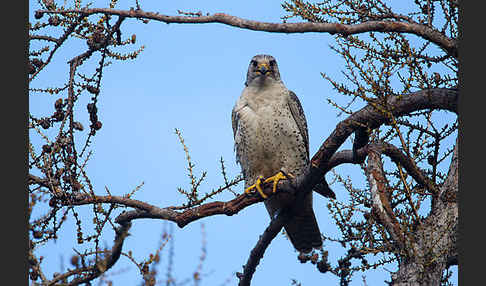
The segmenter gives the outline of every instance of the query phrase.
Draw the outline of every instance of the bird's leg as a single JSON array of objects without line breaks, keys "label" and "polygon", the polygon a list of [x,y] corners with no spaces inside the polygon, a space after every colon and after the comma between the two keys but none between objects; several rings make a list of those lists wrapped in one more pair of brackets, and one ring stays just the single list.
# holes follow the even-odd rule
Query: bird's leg
[{"label": "bird's leg", "polygon": [[251,190],[255,188],[262,197],[262,198],[266,199],[267,197],[267,195],[265,195],[261,187],[263,176],[260,175],[257,179],[254,185],[252,185],[246,189],[245,188],[245,193],[249,194],[251,191]]},{"label": "bird's leg", "polygon": [[252,185],[246,189],[245,188],[245,193],[249,194],[253,189],[256,189],[259,194],[265,199],[268,197],[263,191],[261,184],[264,183],[273,182],[273,193],[275,193],[277,189],[277,185],[279,181],[283,179],[294,178],[294,175],[284,173],[281,169],[277,174],[268,178],[263,181],[264,177],[260,175],[257,179],[254,185]]},{"label": "bird's leg", "polygon": [[279,171],[278,173],[271,177],[267,178],[264,182],[265,183],[273,181],[273,193],[275,193],[277,188],[277,183],[278,185],[279,180],[286,179],[287,179],[287,176],[292,178],[295,177],[290,174],[286,175],[283,171]]}]

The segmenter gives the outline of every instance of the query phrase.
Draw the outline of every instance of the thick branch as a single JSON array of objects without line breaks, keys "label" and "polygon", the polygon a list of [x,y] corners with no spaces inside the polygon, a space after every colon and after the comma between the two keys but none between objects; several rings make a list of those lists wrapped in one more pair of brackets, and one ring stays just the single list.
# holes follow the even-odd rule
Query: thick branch
[{"label": "thick branch", "polygon": [[[337,150],[353,132],[360,130],[365,126],[370,129],[376,129],[388,120],[388,116],[381,111],[375,108],[373,104],[369,104],[339,123],[331,134],[321,146],[318,151],[312,158],[312,166],[320,169],[325,172],[330,170],[329,162],[331,157],[335,154]],[[458,91],[457,89],[436,88],[423,90],[398,97],[390,97],[387,104],[392,115],[398,117],[415,111],[427,109],[439,109],[446,110],[457,113]]]},{"label": "thick branch", "polygon": [[456,139],[456,145],[455,145],[448,173],[446,178],[442,186],[440,191],[439,196],[443,201],[450,202],[457,202],[458,188],[459,182],[458,184],[459,176],[458,157],[459,135]]},{"label": "thick branch", "polygon": [[379,220],[385,227],[392,238],[392,241],[397,244],[398,248],[406,251],[405,244],[405,238],[397,219],[391,207],[389,198],[390,196],[389,191],[390,189],[383,170],[381,159],[378,153],[372,151],[368,155],[368,163],[366,169],[366,174],[370,187],[372,199],[372,204],[373,212],[378,216]]},{"label": "thick branch", "polygon": [[455,197],[458,191],[458,159],[457,155],[458,147],[456,138],[456,144],[449,169],[448,175],[444,182],[440,187],[439,195],[432,207],[430,213],[413,234],[413,239],[408,246],[414,248],[416,254],[400,262],[398,271],[392,274],[392,282],[390,285],[398,286],[415,285],[440,285],[442,274],[447,267],[458,264],[458,219],[459,213],[457,201]]},{"label": "thick branch", "polygon": [[194,24],[203,23],[219,23],[248,30],[263,31],[275,33],[305,33],[312,32],[336,34],[347,35],[357,34],[375,31],[380,32],[389,32],[408,33],[416,35],[434,43],[440,47],[453,57],[458,57],[458,52],[457,41],[449,38],[437,30],[429,26],[415,23],[396,21],[367,21],[359,24],[347,25],[336,23],[315,23],[311,22],[293,23],[275,23],[254,21],[237,17],[222,13],[216,13],[212,15],[200,16],[172,16],[140,10],[120,10],[104,8],[92,8],[90,9],[79,9],[58,11],[46,10],[40,10],[36,12],[40,15],[47,13],[62,14],[79,13],[85,15],[100,14],[117,15],[130,18],[148,19],[159,21],[166,23],[190,23]]},{"label": "thick branch", "polygon": [[[362,124],[367,124],[369,128],[377,128],[386,121],[386,117],[379,111],[368,105],[337,125],[335,130],[322,145],[312,160],[313,166],[292,182],[286,181],[279,182],[279,191],[292,194],[306,192],[322,181],[322,176],[333,167],[343,163],[356,163],[356,153],[360,158],[370,150],[363,147],[352,155],[346,151],[335,153],[342,143],[358,128],[362,128]],[[208,216],[222,214],[230,216],[251,205],[263,201],[259,196],[248,196],[243,194],[230,201],[226,202],[216,201],[180,212],[176,211],[171,208],[161,208],[139,201],[117,196],[79,196],[64,204],[71,205],[77,205],[99,203],[115,203],[135,208],[135,210],[122,213],[117,217],[116,222],[121,223],[142,218],[158,218],[173,221],[181,228],[194,221]],[[454,89],[432,89],[418,92],[403,96],[399,99],[393,97],[388,104],[392,108],[394,116],[398,116],[419,110],[431,108],[449,110],[457,113],[457,106],[458,92]],[[379,146],[375,144],[367,148],[378,148],[393,159],[401,163],[406,170],[420,183],[427,184],[427,181],[418,169],[405,158],[395,146],[383,144]],[[269,184],[263,187],[266,194],[272,195],[271,185]]]},{"label": "thick branch", "polygon": [[357,150],[345,150],[337,152],[333,155],[329,161],[328,166],[331,169],[339,165],[346,163],[358,164],[363,163],[366,157],[371,152],[376,152],[388,156],[391,160],[405,169],[409,175],[413,177],[417,183],[428,188],[428,189],[434,193],[438,193],[439,189],[429,178],[425,176],[423,171],[414,163],[416,162],[402,152],[400,149],[393,145],[385,142],[375,143],[371,143]]},{"label": "thick branch", "polygon": [[[121,213],[114,221],[121,224],[136,219],[148,218],[169,220],[175,222],[181,228],[194,221],[209,216],[221,214],[230,216],[235,214],[246,207],[264,200],[259,196],[250,196],[243,194],[227,202],[218,201],[209,203],[183,211],[177,211],[170,207],[165,208],[161,208],[141,201],[119,196],[101,196],[79,195],[66,201],[60,202],[66,205],[81,205],[101,203],[108,203],[121,205],[135,208],[136,210],[129,211]],[[270,195],[272,191],[271,187],[266,187],[264,191]]]}]

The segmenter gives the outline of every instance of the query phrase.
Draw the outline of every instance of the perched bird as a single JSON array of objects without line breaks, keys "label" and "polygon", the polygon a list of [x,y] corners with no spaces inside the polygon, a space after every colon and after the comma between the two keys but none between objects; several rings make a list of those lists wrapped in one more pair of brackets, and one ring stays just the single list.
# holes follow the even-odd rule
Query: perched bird
[{"label": "perched bird", "polygon": [[[245,192],[258,191],[262,197],[266,199],[264,203],[269,214],[273,218],[284,205],[284,201],[278,196],[267,197],[262,191],[261,184],[265,182],[273,182],[273,191],[275,192],[278,181],[282,179],[290,179],[303,173],[309,162],[309,142],[307,124],[301,104],[295,93],[287,89],[281,79],[276,60],[271,55],[256,55],[251,60],[249,65],[244,89],[232,111],[232,125],[235,143],[236,159],[241,167],[245,182]],[[309,192],[301,204],[290,204],[295,216],[284,227],[287,234],[295,249],[305,253],[321,246],[322,242],[320,231],[314,213],[312,203],[312,192]]]}]

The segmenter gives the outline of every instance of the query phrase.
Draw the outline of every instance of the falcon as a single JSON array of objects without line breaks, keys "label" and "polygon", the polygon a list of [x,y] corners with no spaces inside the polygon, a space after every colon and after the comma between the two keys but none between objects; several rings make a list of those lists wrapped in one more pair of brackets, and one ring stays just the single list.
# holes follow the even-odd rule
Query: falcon
[{"label": "falcon", "polygon": [[[272,183],[274,193],[279,180],[291,179],[303,173],[309,163],[309,140],[306,119],[300,102],[295,93],[287,89],[281,79],[277,63],[274,57],[269,55],[256,55],[251,60],[248,68],[245,86],[232,111],[232,125],[235,143],[236,161],[240,164],[245,182],[245,193],[257,192],[265,199],[264,203],[271,219],[287,204],[281,196],[268,196],[263,193],[261,185],[265,183]],[[291,203],[291,207],[295,215],[284,227],[288,237],[296,250],[306,253],[322,245],[321,235],[312,206],[312,192],[311,191],[300,204]]]}]

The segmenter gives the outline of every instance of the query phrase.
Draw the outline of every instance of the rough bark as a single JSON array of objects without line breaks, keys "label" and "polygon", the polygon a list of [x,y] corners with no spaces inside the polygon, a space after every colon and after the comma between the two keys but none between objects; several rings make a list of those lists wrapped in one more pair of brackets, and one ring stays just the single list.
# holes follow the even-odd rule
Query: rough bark
[{"label": "rough bark", "polygon": [[458,265],[457,241],[458,229],[458,206],[457,202],[458,186],[458,144],[456,143],[447,178],[444,183],[439,187],[440,193],[428,216],[418,228],[415,233],[409,234],[408,245],[408,249],[413,249],[416,253],[399,262],[399,269],[396,273],[392,274],[392,281],[391,285],[398,286],[421,285],[440,285],[442,275],[445,269],[452,265]]}]

